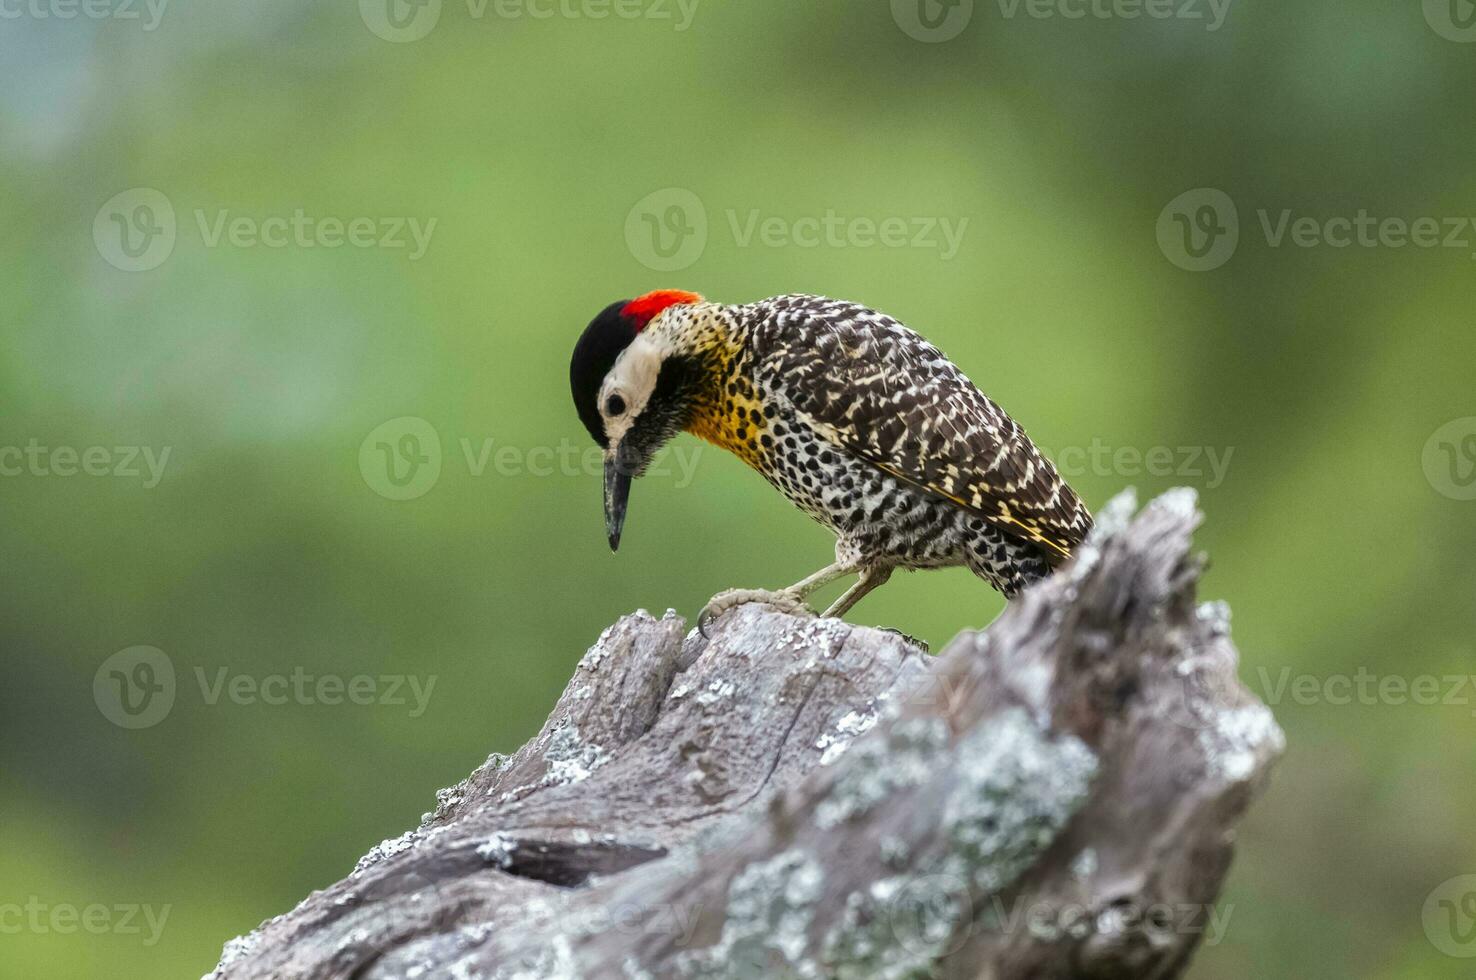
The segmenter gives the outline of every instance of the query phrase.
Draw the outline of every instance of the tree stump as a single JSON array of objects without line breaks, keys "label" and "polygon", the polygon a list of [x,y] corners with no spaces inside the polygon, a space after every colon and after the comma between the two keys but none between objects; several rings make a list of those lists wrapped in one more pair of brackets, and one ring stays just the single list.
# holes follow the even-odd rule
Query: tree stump
[{"label": "tree stump", "polygon": [[747,606],[723,616],[705,641],[674,615],[633,614],[608,627],[584,657],[541,732],[510,757],[497,755],[439,798],[419,828],[375,847],[349,876],[227,946],[212,978],[633,978],[1177,977],[1218,920],[1214,905],[1231,860],[1234,829],[1284,744],[1270,711],[1239,684],[1225,605],[1195,602],[1202,560],[1189,549],[1199,519],[1192,491],[1172,490],[1137,514],[1131,493],[1112,501],[1071,563],[1011,605],[987,630],[962,634],[933,658],[894,633]]}]

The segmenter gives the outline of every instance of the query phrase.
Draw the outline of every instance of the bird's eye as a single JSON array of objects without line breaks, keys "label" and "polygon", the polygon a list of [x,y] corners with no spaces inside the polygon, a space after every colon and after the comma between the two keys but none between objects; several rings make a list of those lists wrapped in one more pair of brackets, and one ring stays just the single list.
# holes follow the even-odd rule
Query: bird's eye
[{"label": "bird's eye", "polygon": [[623,398],[617,394],[613,394],[608,397],[606,404],[606,414],[612,417],[617,417],[623,414],[626,409],[626,404]]}]

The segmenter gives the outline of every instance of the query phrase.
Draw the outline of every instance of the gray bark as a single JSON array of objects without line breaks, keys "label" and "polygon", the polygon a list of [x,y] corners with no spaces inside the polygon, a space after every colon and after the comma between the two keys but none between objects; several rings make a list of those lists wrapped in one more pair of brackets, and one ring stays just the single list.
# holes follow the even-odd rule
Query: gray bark
[{"label": "gray bark", "polygon": [[723,616],[705,642],[671,612],[659,620],[641,611],[609,627],[585,656],[541,732],[509,758],[497,755],[440,798],[419,828],[373,849],[350,875],[228,946],[213,978],[614,977],[1178,977],[1216,918],[1214,904],[1230,863],[1234,829],[1284,743],[1270,712],[1238,683],[1225,606],[1195,604],[1202,561],[1189,550],[1198,515],[1190,491],[1172,491],[1137,514],[1128,494],[1109,505],[1072,563],[1009,607],[985,632],[963,634],[934,659],[893,633],[747,606]]}]

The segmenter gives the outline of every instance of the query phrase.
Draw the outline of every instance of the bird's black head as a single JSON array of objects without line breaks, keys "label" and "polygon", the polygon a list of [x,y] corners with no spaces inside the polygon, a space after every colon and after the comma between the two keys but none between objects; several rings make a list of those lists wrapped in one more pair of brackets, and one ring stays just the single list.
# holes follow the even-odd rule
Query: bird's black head
[{"label": "bird's black head", "polygon": [[571,391],[577,412],[589,433],[605,451],[604,485],[607,532],[612,550],[618,548],[632,478],[645,471],[655,453],[687,423],[692,371],[690,361],[665,336],[655,337],[643,331],[669,307],[703,302],[698,294],[666,289],[609,305],[592,320],[576,343],[570,365]]},{"label": "bird's black head", "polygon": [[581,421],[598,444],[608,448],[603,416],[598,401],[602,385],[619,356],[638,335],[640,328],[634,320],[624,315],[623,311],[631,304],[630,299],[611,304],[593,319],[576,343],[570,365],[570,380],[573,399]]}]

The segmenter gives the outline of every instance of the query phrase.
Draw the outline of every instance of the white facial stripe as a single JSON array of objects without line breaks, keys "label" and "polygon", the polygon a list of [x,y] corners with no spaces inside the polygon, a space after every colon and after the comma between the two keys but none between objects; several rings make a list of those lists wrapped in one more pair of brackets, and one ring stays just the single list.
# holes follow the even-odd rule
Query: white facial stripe
[{"label": "white facial stripe", "polygon": [[[657,381],[663,358],[663,350],[643,333],[635,339],[619,356],[602,384],[598,402],[604,421],[606,435],[612,447],[622,438],[648,403]],[[626,403],[626,411],[617,418],[606,417],[604,407],[612,394],[618,394]]]}]

